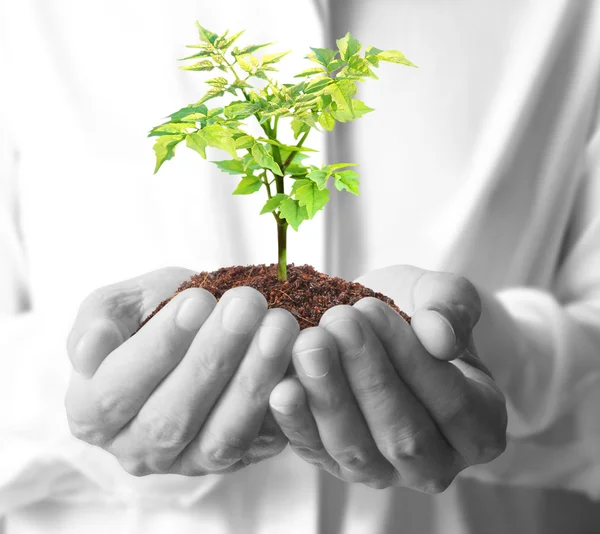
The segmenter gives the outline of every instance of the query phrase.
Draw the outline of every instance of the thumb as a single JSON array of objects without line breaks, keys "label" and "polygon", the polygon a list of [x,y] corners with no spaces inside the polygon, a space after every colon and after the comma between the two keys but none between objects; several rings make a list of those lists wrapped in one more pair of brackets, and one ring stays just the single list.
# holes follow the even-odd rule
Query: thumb
[{"label": "thumb", "polygon": [[441,360],[451,360],[460,356],[467,348],[472,336],[472,331],[481,316],[481,299],[475,286],[466,278],[448,273],[425,271],[415,283],[412,290],[414,306],[414,310],[411,321],[412,326],[421,343],[430,354]]}]

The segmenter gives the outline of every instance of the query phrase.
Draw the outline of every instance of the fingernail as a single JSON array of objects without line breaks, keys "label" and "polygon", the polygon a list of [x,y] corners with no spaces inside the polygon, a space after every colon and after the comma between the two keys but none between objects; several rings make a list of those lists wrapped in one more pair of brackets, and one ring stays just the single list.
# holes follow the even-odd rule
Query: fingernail
[{"label": "fingernail", "polygon": [[263,356],[268,357],[274,357],[279,355],[289,343],[292,334],[287,330],[272,326],[260,326],[258,333],[258,347]]},{"label": "fingernail", "polygon": [[330,323],[327,328],[331,330],[335,333],[336,341],[343,352],[355,352],[363,347],[365,343],[365,336],[362,327],[358,321],[351,319],[344,319]]},{"label": "fingernail", "polygon": [[320,378],[325,376],[329,371],[331,364],[330,350],[326,347],[307,350],[297,353],[297,358],[301,368],[305,375],[312,378]]},{"label": "fingernail", "polygon": [[211,311],[204,301],[198,298],[189,297],[181,304],[176,316],[176,324],[181,328],[188,331],[197,331],[203,325]]},{"label": "fingernail", "polygon": [[237,297],[233,297],[228,301],[222,314],[222,323],[225,328],[231,332],[243,334],[249,332],[256,324],[261,317],[257,312],[256,307],[247,300]]}]

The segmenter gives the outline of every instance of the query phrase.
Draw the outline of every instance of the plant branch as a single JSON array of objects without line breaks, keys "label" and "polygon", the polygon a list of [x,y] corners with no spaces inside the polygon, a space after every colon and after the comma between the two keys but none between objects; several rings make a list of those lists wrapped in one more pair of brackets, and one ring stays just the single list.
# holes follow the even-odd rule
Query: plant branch
[{"label": "plant branch", "polygon": [[[281,168],[284,175],[287,168],[291,163],[296,154],[298,154],[299,150],[296,150],[291,152]],[[310,129],[303,134],[303,135],[296,146],[296,148],[300,148],[302,147],[304,142],[308,136]]]}]

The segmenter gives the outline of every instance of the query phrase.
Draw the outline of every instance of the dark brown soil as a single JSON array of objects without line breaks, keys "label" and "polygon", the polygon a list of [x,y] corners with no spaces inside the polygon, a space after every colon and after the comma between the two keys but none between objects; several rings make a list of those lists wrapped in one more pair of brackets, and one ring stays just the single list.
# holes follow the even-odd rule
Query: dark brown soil
[{"label": "dark brown soil", "polygon": [[192,287],[199,287],[210,291],[218,300],[228,289],[239,286],[250,286],[261,292],[267,300],[269,308],[284,308],[291,312],[297,320],[301,329],[318,325],[320,318],[327,309],[340,304],[352,305],[364,297],[376,297],[389,305],[396,311],[410,324],[410,317],[396,306],[393,300],[358,283],[350,282],[338,277],[331,277],[315,270],[312,266],[304,265],[297,267],[293,264],[288,265],[288,278],[284,283],[277,280],[277,264],[261,265],[225,267],[212,272],[200,272],[181,284],[173,295],[159,304],[155,310],[141,323],[140,328],[148,321],[178,293]]}]

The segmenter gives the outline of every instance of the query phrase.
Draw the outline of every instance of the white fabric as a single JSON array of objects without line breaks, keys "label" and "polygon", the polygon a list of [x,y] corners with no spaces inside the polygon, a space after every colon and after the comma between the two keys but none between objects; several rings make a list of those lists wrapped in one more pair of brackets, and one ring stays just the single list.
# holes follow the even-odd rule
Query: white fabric
[{"label": "white fabric", "polygon": [[[140,532],[270,533],[357,532],[565,532],[559,521],[545,522],[556,487],[600,497],[600,128],[600,3],[590,0],[417,1],[333,0],[325,11],[312,2],[175,2],[148,1],[0,0],[0,68],[7,83],[0,85],[0,345],[0,453],[0,516],[5,513],[7,533]],[[276,261],[273,220],[257,216],[264,198],[231,196],[235,181],[184,148],[153,177],[153,156],[146,132],[167,114],[198,98],[202,76],[177,70],[176,60],[195,39],[194,19],[215,30],[246,28],[248,42],[278,41],[278,49],[295,51],[282,66],[282,81],[306,66],[304,52],[350,30],[366,44],[403,50],[421,69],[384,64],[379,71],[381,80],[365,82],[359,95],[377,111],[336,131],[326,153],[314,158],[360,162],[361,198],[334,193],[326,212],[290,235],[289,259],[350,279],[370,270],[400,263],[461,272],[498,297],[519,326],[518,350],[508,354],[498,381],[508,397],[510,438],[507,452],[491,464],[471,468],[443,495],[430,497],[401,490],[376,491],[360,486],[348,487],[324,477],[286,451],[277,458],[228,477],[129,477],[110,455],[70,437],[61,403],[69,371],[64,342],[80,301],[95,288],[171,264],[204,271],[225,265]],[[570,526],[592,510],[566,496],[561,512]],[[325,138],[312,133],[307,145],[323,150]],[[28,288],[33,310],[24,313],[23,287]],[[503,492],[502,483],[533,488]]]}]

